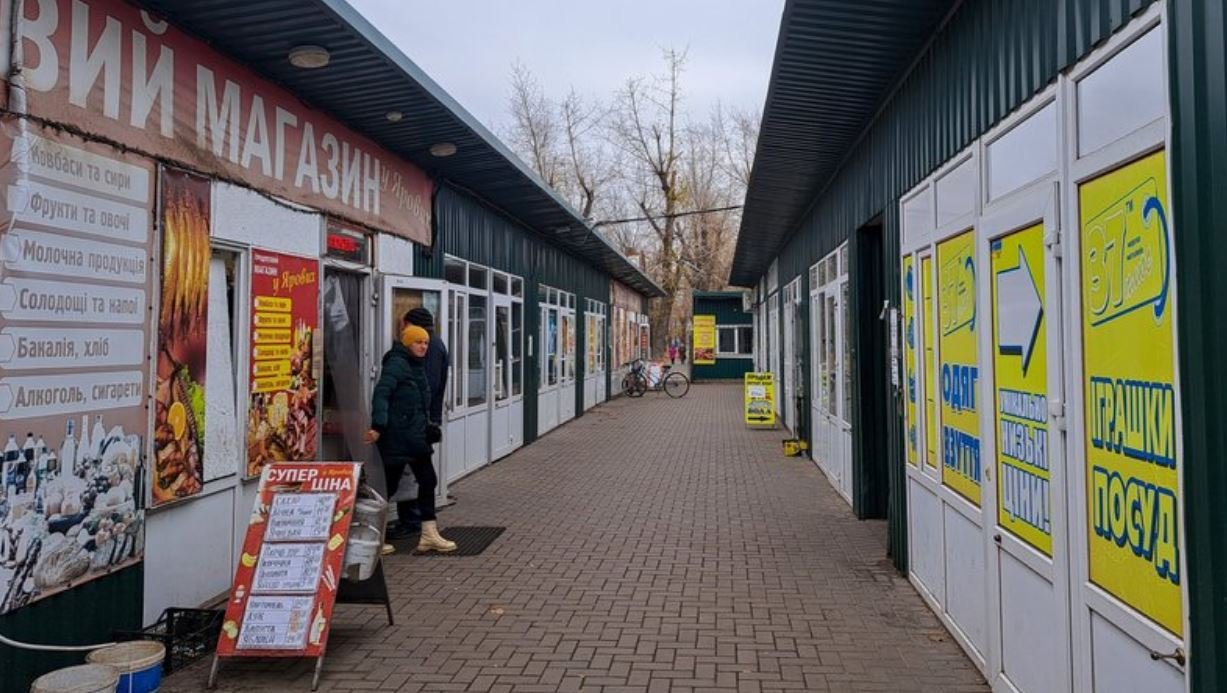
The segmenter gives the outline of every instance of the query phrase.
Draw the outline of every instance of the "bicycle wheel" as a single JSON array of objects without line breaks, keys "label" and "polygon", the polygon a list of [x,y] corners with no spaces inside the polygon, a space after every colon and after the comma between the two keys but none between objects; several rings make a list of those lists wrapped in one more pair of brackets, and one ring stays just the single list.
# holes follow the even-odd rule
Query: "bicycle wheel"
[{"label": "bicycle wheel", "polygon": [[648,391],[649,387],[647,378],[642,374],[633,374],[634,384],[632,396],[637,397],[641,397]]},{"label": "bicycle wheel", "polygon": [[686,376],[679,372],[674,372],[666,376],[663,382],[663,388],[668,396],[672,398],[679,398],[685,396],[689,390],[690,383]]},{"label": "bicycle wheel", "polygon": [[646,385],[643,381],[642,377],[634,373],[625,375],[622,381],[622,390],[625,395],[629,397],[639,397],[643,395],[646,389]]}]

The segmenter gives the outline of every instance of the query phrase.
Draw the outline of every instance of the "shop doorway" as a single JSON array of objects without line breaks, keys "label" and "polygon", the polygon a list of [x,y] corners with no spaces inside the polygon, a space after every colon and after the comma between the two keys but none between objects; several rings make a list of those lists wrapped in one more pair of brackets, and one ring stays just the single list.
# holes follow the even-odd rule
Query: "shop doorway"
[{"label": "shop doorway", "polygon": [[[523,445],[524,421],[523,392],[523,345],[524,321],[522,291],[517,295],[509,294],[506,287],[508,276],[495,273],[493,336],[493,347],[494,405],[491,438],[491,460],[497,460]],[[512,282],[519,284],[519,278],[513,278]]]},{"label": "shop doorway", "polygon": [[538,395],[538,436],[542,435],[574,417],[576,412],[576,349],[575,294],[541,286],[539,334],[541,347],[539,351],[541,377]]},{"label": "shop doorway", "polygon": [[[844,367],[841,372],[844,406],[848,412],[849,438],[856,441],[851,452],[853,506],[860,519],[886,517],[890,494],[888,433],[887,422],[893,414],[889,396],[891,361],[888,342],[888,330],[892,312],[884,309],[885,290],[881,277],[886,276],[882,225],[879,218],[857,230],[852,252],[845,247],[841,252],[841,261],[851,264],[841,288],[841,300],[844,306],[840,325],[845,335],[841,358]],[[858,319],[852,322],[853,301]]]},{"label": "shop doorway", "polygon": [[811,339],[810,376],[811,384],[811,455],[846,502],[852,503],[852,447],[850,361],[850,334],[846,328],[848,323],[848,247],[844,244],[811,267],[809,304]]},{"label": "shop doorway", "polygon": [[799,354],[796,341],[799,322],[797,318],[798,298],[800,287],[800,276],[784,287],[782,302],[785,317],[783,323],[783,381],[784,401],[783,418],[785,427],[795,434],[797,430],[798,373],[796,368]]},{"label": "shop doorway", "polygon": [[369,395],[372,380],[377,374],[370,357],[373,329],[366,307],[370,305],[370,276],[363,272],[327,266],[324,271],[324,279],[322,292],[324,333],[321,428],[321,460],[367,460],[369,446],[363,445],[362,438],[370,423]]},{"label": "shop doorway", "polygon": [[[435,336],[447,343],[447,328],[448,322],[447,305],[444,301],[444,286],[443,281],[399,276],[383,276],[380,297],[380,317],[379,336],[375,355],[381,355],[399,338],[406,314],[414,308],[424,308],[432,314],[435,326]],[[438,480],[437,495],[441,500],[447,498],[447,479],[446,448],[449,441],[445,438],[437,448],[433,459]]]}]

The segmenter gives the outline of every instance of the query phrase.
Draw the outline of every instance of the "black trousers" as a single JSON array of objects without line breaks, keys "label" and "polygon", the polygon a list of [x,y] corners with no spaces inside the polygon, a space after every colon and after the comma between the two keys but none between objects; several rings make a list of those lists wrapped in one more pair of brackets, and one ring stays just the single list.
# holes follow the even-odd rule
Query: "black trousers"
[{"label": "black trousers", "polygon": [[[418,486],[418,494],[416,502],[416,509],[421,521],[436,521],[435,496],[437,478],[430,456],[411,458],[391,458],[385,462],[384,468],[389,496],[394,495],[408,466]],[[402,502],[397,504],[398,517],[403,521],[412,516],[415,506],[414,502]]]}]

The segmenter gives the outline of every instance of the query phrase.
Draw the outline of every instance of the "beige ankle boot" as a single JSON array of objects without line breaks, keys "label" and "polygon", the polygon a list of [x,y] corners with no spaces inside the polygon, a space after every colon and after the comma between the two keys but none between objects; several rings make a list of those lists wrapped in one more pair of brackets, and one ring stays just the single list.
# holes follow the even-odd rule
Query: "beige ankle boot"
[{"label": "beige ankle boot", "polygon": [[421,523],[422,527],[419,542],[416,550],[419,552],[437,551],[443,553],[453,552],[458,548],[456,543],[446,539],[440,535],[435,521],[425,521]]}]

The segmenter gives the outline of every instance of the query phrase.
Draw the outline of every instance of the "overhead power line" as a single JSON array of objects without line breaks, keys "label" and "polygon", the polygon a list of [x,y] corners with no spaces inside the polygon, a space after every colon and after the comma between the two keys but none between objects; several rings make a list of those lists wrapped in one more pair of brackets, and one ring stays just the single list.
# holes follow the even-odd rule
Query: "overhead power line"
[{"label": "overhead power line", "polygon": [[743,205],[734,205],[725,207],[697,210],[665,215],[657,215],[629,218],[598,221],[592,224],[592,228],[611,225],[636,222],[683,217],[741,209]]}]

